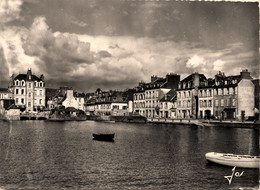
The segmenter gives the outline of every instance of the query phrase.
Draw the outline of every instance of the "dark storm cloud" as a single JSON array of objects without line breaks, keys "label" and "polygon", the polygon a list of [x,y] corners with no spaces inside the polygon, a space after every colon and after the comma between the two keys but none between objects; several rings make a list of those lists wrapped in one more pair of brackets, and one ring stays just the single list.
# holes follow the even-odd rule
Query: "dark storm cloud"
[{"label": "dark storm cloud", "polygon": [[64,73],[74,71],[78,69],[80,64],[90,64],[95,62],[95,59],[99,59],[106,57],[111,57],[111,54],[106,51],[99,51],[96,58],[93,56],[96,54],[90,51],[90,43],[80,41],[76,35],[57,33],[53,33],[46,23],[45,17],[37,17],[34,21],[27,34],[23,38],[23,47],[26,54],[32,56],[39,58],[36,62],[41,71],[46,73],[51,77],[60,75],[64,76]]},{"label": "dark storm cloud", "polygon": [[8,77],[9,69],[6,61],[5,58],[3,50],[3,49],[0,45],[0,81],[7,81],[8,79]]},{"label": "dark storm cloud", "polygon": [[[70,83],[82,89],[96,86],[103,86],[108,89],[117,87],[119,88],[135,86],[141,80],[148,81],[151,75],[165,76],[166,72],[175,72],[184,76],[196,71],[204,74],[208,77],[212,77],[219,69],[228,74],[238,74],[242,69],[247,68],[251,71],[253,76],[257,76],[258,56],[258,8],[256,3],[206,2],[191,2],[161,1],[157,2],[147,1],[115,1],[91,0],[87,1],[77,0],[52,1],[48,0],[34,1],[28,0],[20,6],[14,6],[14,18],[17,18],[21,6],[21,15],[24,19],[11,23],[23,29],[23,33],[15,33],[7,36],[12,41],[12,35],[16,35],[15,42],[9,44],[5,40],[4,53],[9,66],[19,62],[16,66],[18,73],[22,67],[28,67],[26,63],[46,75],[46,79],[56,84]],[[19,49],[19,44],[23,45]]]}]

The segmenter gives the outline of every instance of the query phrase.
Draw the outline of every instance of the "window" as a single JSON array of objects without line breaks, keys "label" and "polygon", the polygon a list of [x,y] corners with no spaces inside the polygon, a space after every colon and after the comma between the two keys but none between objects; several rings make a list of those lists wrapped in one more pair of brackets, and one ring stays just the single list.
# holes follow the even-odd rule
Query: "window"
[{"label": "window", "polygon": [[21,85],[24,86],[24,81],[23,82],[22,80]]},{"label": "window", "polygon": [[16,89],[16,94],[19,94],[19,89]]},{"label": "window", "polygon": [[227,98],[226,103],[227,105],[225,106],[230,106],[230,100],[228,99]]},{"label": "window", "polygon": [[204,101],[200,100],[200,105],[201,109],[203,106],[203,102]]},{"label": "window", "polygon": [[209,98],[210,96],[211,98],[212,94],[211,88],[208,92]]},{"label": "window", "polygon": [[35,88],[37,86],[37,82],[35,80],[34,84]]},{"label": "window", "polygon": [[29,92],[28,95],[29,98],[31,98],[31,92]]},{"label": "window", "polygon": [[216,89],[214,89],[214,94],[217,95],[218,95],[218,90]]},{"label": "window", "polygon": [[236,106],[236,99],[232,99],[232,106]]},{"label": "window", "polygon": [[215,102],[215,106],[219,106],[219,100],[216,100]]},{"label": "window", "polygon": [[31,102],[28,102],[28,107],[31,107]]},{"label": "window", "polygon": [[229,89],[229,94],[233,94],[234,92],[232,87],[230,88]]},{"label": "window", "polygon": [[207,100],[204,100],[204,105],[203,103],[204,107],[207,107]]},{"label": "window", "polygon": [[31,87],[31,83],[28,83],[29,87],[30,89]]},{"label": "window", "polygon": [[218,95],[222,95],[222,89],[218,89]]},{"label": "window", "polygon": [[192,101],[188,100],[188,107],[191,107],[191,102]]},{"label": "window", "polygon": [[188,91],[188,97],[191,97],[191,93],[192,92]]},{"label": "window", "polygon": [[23,105],[24,103],[24,99],[22,97],[21,102]]},{"label": "window", "polygon": [[17,97],[15,102],[18,103],[18,99]]},{"label": "window", "polygon": [[39,104],[42,104],[42,99],[39,99]]},{"label": "window", "polygon": [[24,89],[22,89],[21,92],[21,94],[24,94]]},{"label": "window", "polygon": [[212,100],[209,100],[208,103],[208,107],[212,107]]},{"label": "window", "polygon": [[221,106],[224,106],[224,99],[221,99]]}]

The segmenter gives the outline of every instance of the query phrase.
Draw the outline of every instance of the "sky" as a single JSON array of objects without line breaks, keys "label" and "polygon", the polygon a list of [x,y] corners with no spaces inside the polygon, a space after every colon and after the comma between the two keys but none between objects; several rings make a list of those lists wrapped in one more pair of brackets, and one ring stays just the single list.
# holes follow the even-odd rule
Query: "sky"
[{"label": "sky", "polygon": [[137,86],[140,81],[149,82],[152,74],[163,77],[168,73],[175,73],[180,74],[182,79],[194,72],[204,73],[206,77],[213,78],[218,71],[222,71],[227,75],[238,75],[242,69],[249,69],[253,78],[259,78],[259,15],[258,2],[191,2],[169,1],[95,0],[0,0],[0,85],[5,85],[12,74],[26,73],[30,67],[34,75],[44,74],[47,87],[57,88],[61,86],[72,86],[75,90],[83,92],[92,92],[99,88],[106,90],[121,90]]}]

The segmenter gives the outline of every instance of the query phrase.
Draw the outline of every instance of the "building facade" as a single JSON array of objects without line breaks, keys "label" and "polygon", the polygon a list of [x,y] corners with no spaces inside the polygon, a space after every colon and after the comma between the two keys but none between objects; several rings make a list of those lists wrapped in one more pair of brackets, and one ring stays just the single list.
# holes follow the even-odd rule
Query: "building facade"
[{"label": "building facade", "polygon": [[13,93],[7,88],[0,88],[0,100],[3,99],[13,99]]},{"label": "building facade", "polygon": [[180,82],[178,86],[177,93],[177,118],[189,119],[194,118],[192,119],[197,119],[199,115],[199,87],[201,83],[205,83],[206,79],[206,77],[202,74],[197,73],[193,73],[181,81]]},{"label": "building facade", "polygon": [[[150,118],[160,117],[160,107],[161,105],[160,101],[169,91],[173,89],[177,89],[178,84],[180,80],[180,75],[169,73],[171,74],[167,74],[165,78],[155,76],[151,76],[151,82],[149,83],[140,82],[138,88],[137,86],[136,91],[134,94],[134,113]],[[167,118],[168,116],[169,112],[167,110]]]},{"label": "building facade", "polygon": [[15,101],[15,105],[19,107],[21,111],[25,111],[30,112],[43,110],[45,107],[45,87],[44,76],[42,75],[39,77],[33,75],[31,70],[29,69],[26,74],[18,74],[18,75],[14,77],[14,74],[12,77],[9,86],[9,90],[13,93],[13,97]]}]

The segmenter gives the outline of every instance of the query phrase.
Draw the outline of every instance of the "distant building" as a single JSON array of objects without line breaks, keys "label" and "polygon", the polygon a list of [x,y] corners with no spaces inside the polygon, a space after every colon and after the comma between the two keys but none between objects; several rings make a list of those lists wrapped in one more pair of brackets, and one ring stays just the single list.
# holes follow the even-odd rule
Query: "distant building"
[{"label": "distant building", "polygon": [[252,78],[247,70],[243,70],[240,75],[230,76],[225,76],[224,73],[219,72],[215,77],[214,94],[214,115],[221,119],[238,119],[243,120],[254,116],[255,100],[255,87],[252,81]]},{"label": "distant building", "polygon": [[193,118],[195,119],[200,118],[204,118],[231,119],[235,119],[244,120],[254,116],[255,104],[255,86],[248,70],[243,70],[240,75],[228,76],[221,72],[216,75],[214,79],[208,79],[202,74],[195,73],[182,80],[179,85],[177,92],[177,117],[186,119]]},{"label": "distant building", "polygon": [[176,110],[177,106],[176,98],[177,99],[176,91],[177,90],[173,89],[171,90],[161,98],[159,102],[160,102],[160,106],[159,106],[155,108],[159,113],[159,117],[162,118],[176,118],[177,116]]},{"label": "distant building", "polygon": [[177,117],[180,118],[189,119],[191,118],[196,119],[198,118],[199,108],[199,101],[198,92],[200,84],[201,83],[206,81],[207,80],[204,74],[194,73],[184,79],[178,84],[177,95]]},{"label": "distant building", "polygon": [[3,99],[13,99],[13,93],[7,88],[0,88],[0,100]]},{"label": "distant building", "polygon": [[252,80],[252,81],[255,86],[255,111],[254,109],[255,113],[257,120],[260,120],[259,109],[260,111],[260,79],[254,79],[256,80]]},{"label": "distant building", "polygon": [[180,81],[180,75],[169,73],[171,74],[167,74],[165,78],[155,76],[151,76],[151,82],[149,83],[145,83],[141,82],[137,88],[135,93],[134,94],[134,112],[137,114],[147,117],[152,117],[150,118],[159,117],[160,115],[159,110],[160,102],[159,102],[161,98],[171,90],[173,89],[177,89],[179,81]]},{"label": "distant building", "polygon": [[25,111],[29,112],[43,110],[45,107],[45,87],[44,76],[42,75],[39,77],[33,75],[31,70],[29,69],[26,74],[19,74],[16,76],[13,75],[10,82],[9,86],[9,90],[13,93],[13,96],[15,101],[15,105],[19,107],[21,111]]},{"label": "distant building", "polygon": [[127,102],[119,102],[115,101],[113,102],[102,102],[90,103],[86,104],[86,111],[87,115],[114,115],[112,116],[127,115],[128,113],[128,106]]},{"label": "distant building", "polygon": [[78,104],[78,109],[79,109],[84,111],[85,109],[85,105],[84,107],[85,103],[85,94],[84,93],[80,93],[74,92],[74,96]]}]

